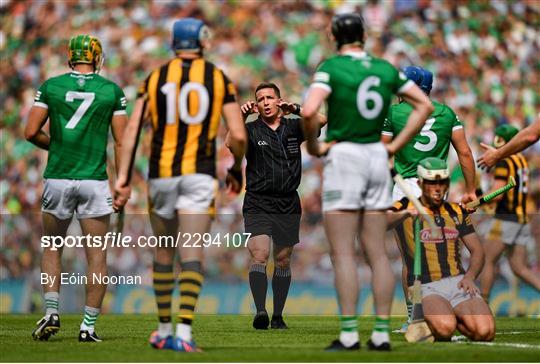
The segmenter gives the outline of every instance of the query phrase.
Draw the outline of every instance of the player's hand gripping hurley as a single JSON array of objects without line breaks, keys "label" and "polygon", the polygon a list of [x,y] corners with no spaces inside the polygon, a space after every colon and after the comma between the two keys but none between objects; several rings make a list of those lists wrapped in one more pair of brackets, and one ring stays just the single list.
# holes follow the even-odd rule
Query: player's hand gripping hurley
[{"label": "player's hand gripping hurley", "polygon": [[492,200],[496,197],[502,194],[515,187],[516,186],[516,182],[514,177],[510,175],[510,183],[490,193],[488,193],[477,199],[466,204],[466,208],[469,209],[474,209],[481,205],[485,204]]}]

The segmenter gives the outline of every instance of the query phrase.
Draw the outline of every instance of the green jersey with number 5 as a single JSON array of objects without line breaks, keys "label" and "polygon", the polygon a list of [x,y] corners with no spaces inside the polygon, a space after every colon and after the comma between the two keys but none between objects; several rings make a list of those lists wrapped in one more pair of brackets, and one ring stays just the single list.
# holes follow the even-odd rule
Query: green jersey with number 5
[{"label": "green jersey with number 5", "polygon": [[48,109],[48,114],[50,122],[50,142],[47,166],[44,174],[44,178],[61,179],[76,179],[103,180],[107,179],[106,166],[106,151],[108,139],[109,128],[114,115],[126,114],[126,100],[122,89],[114,83],[97,74],[83,74],[75,72],[70,72],[47,80],[36,93],[34,105]]},{"label": "green jersey with number 5", "polygon": [[328,122],[327,141],[346,141],[358,143],[371,143],[380,141],[384,121],[393,96],[405,90],[414,84],[406,76],[385,60],[373,57],[363,52],[348,52],[343,54],[331,57],[322,63],[315,74],[313,80],[312,87],[320,87],[330,91],[328,98]]},{"label": "green jersey with number 5", "polygon": [[[438,102],[432,101],[435,108],[434,112],[430,115],[421,131],[395,155],[395,170],[405,178],[411,178],[416,177],[417,166],[419,161],[428,157],[436,157],[446,161],[447,159],[453,131],[464,127],[461,122],[453,111],[447,106]],[[385,121],[382,135],[395,136],[400,133],[405,126],[409,116],[413,109],[407,102],[402,102],[391,107]]]}]

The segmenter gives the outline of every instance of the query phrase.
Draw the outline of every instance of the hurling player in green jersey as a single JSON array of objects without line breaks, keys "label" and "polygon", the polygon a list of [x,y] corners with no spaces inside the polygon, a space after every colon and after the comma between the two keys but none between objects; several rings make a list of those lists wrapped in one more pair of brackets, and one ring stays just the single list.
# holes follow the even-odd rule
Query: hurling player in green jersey
[{"label": "hurling player in green jersey", "polygon": [[[372,271],[372,283],[376,317],[375,326],[367,347],[372,350],[390,350],[389,327],[389,317],[394,291],[394,278],[384,245],[386,225],[386,210],[392,203],[390,194],[391,178],[388,166],[388,157],[406,144],[423,126],[433,107],[425,94],[411,81],[387,61],[373,57],[364,51],[364,27],[360,14],[349,13],[333,16],[331,27],[337,46],[337,54],[324,61],[317,70],[302,109],[309,153],[318,156],[327,155],[323,178],[323,207],[325,228],[331,247],[331,256],[335,271],[335,282],[341,314],[341,334],[326,350],[358,350],[359,344],[356,310],[358,301],[359,285],[357,273],[355,238],[359,236]],[[404,130],[386,147],[380,140],[384,120],[394,94],[400,94],[414,109]],[[326,143],[317,142],[318,126],[317,112],[325,100],[328,105],[328,127]]]},{"label": "hurling player in green jersey", "polygon": [[[122,206],[113,206],[106,168],[108,134],[111,129],[115,144],[115,157],[118,164],[121,137],[127,121],[126,100],[121,88],[98,74],[103,62],[103,54],[100,40],[90,35],[79,35],[72,38],[69,43],[68,63],[72,71],[45,81],[36,93],[34,104],[30,111],[25,131],[25,139],[48,152],[47,166],[44,175],[44,189],[42,199],[42,214],[44,237],[56,236],[65,237],[74,212],[80,223],[83,235],[91,235],[93,242],[104,237],[108,230],[110,213]],[[32,333],[33,339],[46,340],[60,329],[60,322],[58,314],[62,248],[49,245],[44,247],[41,265],[46,313]],[[85,314],[80,327],[79,342],[101,342],[94,329],[107,286],[92,278],[107,275],[106,252],[103,246],[86,246],[85,250],[88,263]],[[45,125],[48,119],[48,134]]]},{"label": "hurling player in green jersey", "polygon": [[[397,173],[401,174],[408,183],[413,191],[419,196],[421,192],[417,184],[416,169],[419,161],[427,157],[436,157],[446,161],[448,157],[450,143],[455,148],[465,180],[465,192],[462,198],[462,203],[470,202],[476,198],[475,166],[473,156],[465,135],[462,123],[450,107],[432,100],[435,109],[426,122],[421,132],[417,135],[398,152],[394,155],[394,165]],[[388,143],[403,130],[409,115],[412,110],[412,106],[403,100],[398,104],[391,106],[384,123],[382,142]],[[432,87],[433,77],[432,72],[417,66],[409,66],[403,70],[406,76],[413,81],[429,96]],[[395,185],[393,192],[393,201],[399,200],[405,196],[399,187]]]},{"label": "hurling player in green jersey", "polygon": [[[404,177],[405,181],[418,198],[422,194],[418,183],[417,170],[418,163],[427,157],[435,157],[446,161],[448,156],[450,144],[455,148],[465,180],[465,192],[462,197],[462,204],[476,199],[475,165],[472,153],[466,138],[462,123],[453,111],[446,105],[432,101],[435,109],[429,117],[421,132],[417,135],[398,152],[394,156],[394,166],[396,171]],[[399,104],[392,105],[385,120],[382,135],[382,141],[389,144],[394,137],[402,131],[412,110],[412,106],[402,99]],[[433,81],[433,74],[429,71],[418,66],[408,66],[403,71],[406,76],[417,84],[424,93],[429,96]],[[401,331],[405,332],[408,324],[411,320],[412,304],[407,296],[407,267],[403,263],[402,282],[405,293],[408,317],[407,323],[403,325]],[[398,201],[406,196],[396,183],[393,188],[393,200]]]}]

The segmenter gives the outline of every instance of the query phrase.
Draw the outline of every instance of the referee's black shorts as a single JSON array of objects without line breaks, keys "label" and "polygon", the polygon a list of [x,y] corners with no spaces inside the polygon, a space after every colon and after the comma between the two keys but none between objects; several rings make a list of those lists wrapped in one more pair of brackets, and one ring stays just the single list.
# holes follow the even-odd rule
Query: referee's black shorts
[{"label": "referee's black shorts", "polygon": [[246,192],[244,200],[243,209],[245,232],[251,234],[251,236],[264,235],[270,236],[275,244],[281,246],[293,246],[299,242],[299,234],[301,214],[302,210],[298,194],[296,191],[287,195],[267,195],[250,192]]}]

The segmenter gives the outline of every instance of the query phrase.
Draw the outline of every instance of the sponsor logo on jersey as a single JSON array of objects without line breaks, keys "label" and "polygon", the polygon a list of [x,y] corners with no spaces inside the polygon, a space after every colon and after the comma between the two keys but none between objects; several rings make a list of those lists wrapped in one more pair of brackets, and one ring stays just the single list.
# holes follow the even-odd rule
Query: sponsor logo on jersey
[{"label": "sponsor logo on jersey", "polygon": [[437,237],[433,237],[429,228],[421,230],[420,237],[421,241],[425,244],[435,244],[444,242],[444,238],[445,236],[447,241],[458,239],[459,235],[459,231],[453,228],[448,227],[444,227],[444,233]]},{"label": "sponsor logo on jersey", "polygon": [[256,143],[260,146],[266,146],[270,145],[266,142],[267,141],[261,140]]}]

